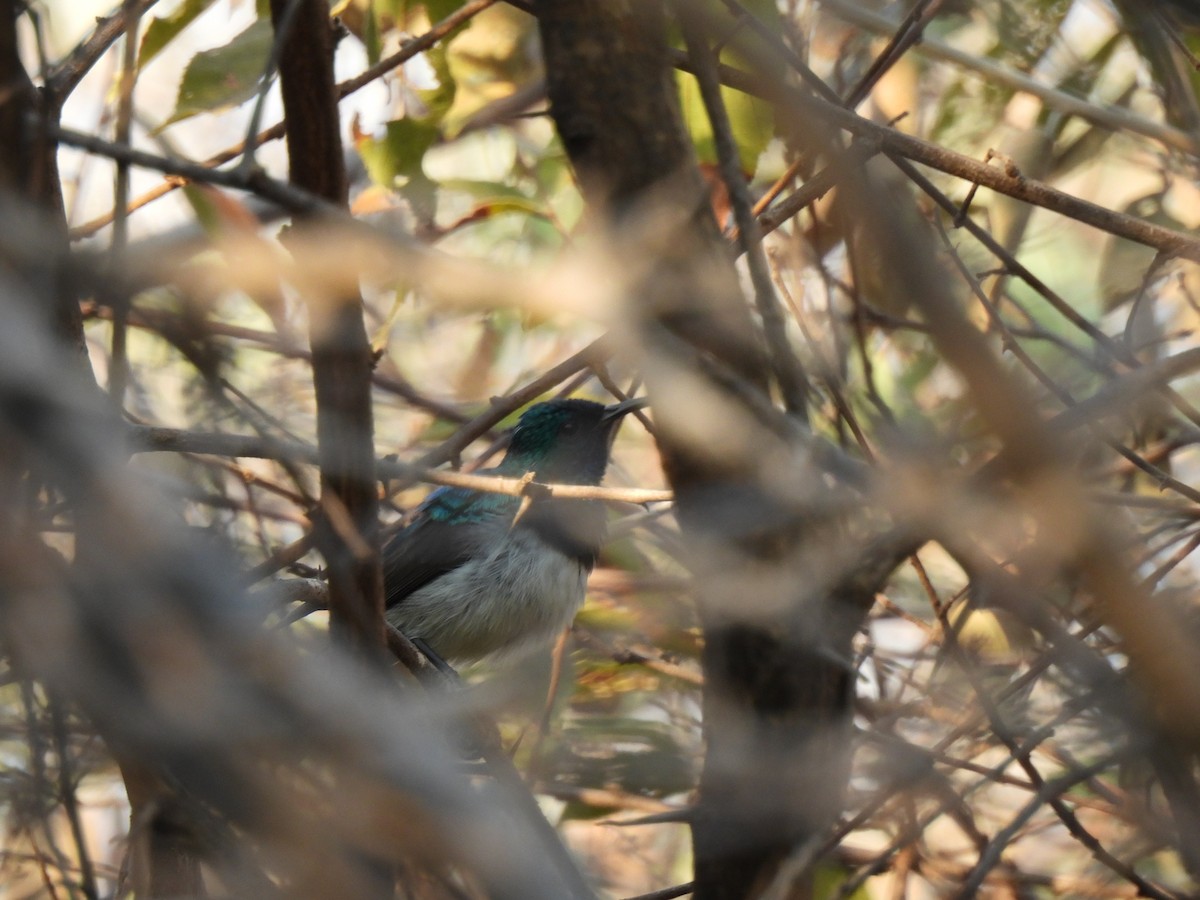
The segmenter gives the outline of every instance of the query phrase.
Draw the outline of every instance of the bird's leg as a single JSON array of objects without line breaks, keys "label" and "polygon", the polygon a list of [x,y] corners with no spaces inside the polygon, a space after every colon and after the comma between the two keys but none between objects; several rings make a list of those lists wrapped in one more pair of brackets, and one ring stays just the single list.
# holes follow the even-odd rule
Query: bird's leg
[{"label": "bird's leg", "polygon": [[[464,763],[486,759],[491,747],[499,747],[500,743],[495,724],[480,713],[466,713],[461,719],[456,717],[448,726],[447,735],[460,752]],[[466,684],[456,670],[422,638],[411,638],[404,637],[424,658],[427,666],[419,676],[428,689],[441,689],[464,688]],[[403,634],[394,626],[390,626],[397,634]]]}]

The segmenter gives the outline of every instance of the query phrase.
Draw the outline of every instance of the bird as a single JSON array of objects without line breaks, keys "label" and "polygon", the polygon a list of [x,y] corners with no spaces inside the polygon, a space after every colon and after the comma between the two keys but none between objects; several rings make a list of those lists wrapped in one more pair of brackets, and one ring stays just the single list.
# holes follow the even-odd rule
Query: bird
[{"label": "bird", "polygon": [[[538,495],[529,499],[459,487],[441,487],[432,492],[416,511],[410,522],[384,543],[382,557],[387,620],[437,663],[463,663],[521,653],[548,643],[571,623],[584,600],[586,580],[596,561],[606,528],[603,501]],[[520,416],[502,462],[481,474],[511,477],[530,476],[539,482],[597,486],[604,477],[615,435],[624,416],[646,405],[642,397],[607,405],[572,397],[533,404]]]}]

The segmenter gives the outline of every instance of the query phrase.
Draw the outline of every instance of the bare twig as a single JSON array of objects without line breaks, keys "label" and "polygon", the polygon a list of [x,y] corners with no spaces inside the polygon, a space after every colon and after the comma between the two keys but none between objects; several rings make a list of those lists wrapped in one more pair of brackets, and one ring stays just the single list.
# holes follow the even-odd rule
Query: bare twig
[{"label": "bare twig", "polygon": [[[520,497],[535,493],[556,497],[580,499],[596,499],[636,504],[668,502],[673,498],[669,490],[618,488],[568,484],[545,484],[520,478],[508,478],[432,469],[419,463],[409,464],[385,458],[376,462],[379,478],[418,481]],[[255,436],[210,432],[200,432],[149,426],[129,426],[132,452],[185,452],[237,457],[276,459],[284,458],[310,464],[317,463],[317,450],[310,445]]]},{"label": "bare twig", "polygon": [[[400,49],[360,74],[337,85],[339,99],[343,99],[392,71],[406,61],[427,50],[482,11],[498,0],[470,0],[431,27],[428,31],[403,43]],[[235,159],[246,151],[247,147],[282,138],[285,132],[285,122],[279,122],[256,134],[250,142],[241,142],[211,157],[199,165],[205,168],[213,168]],[[144,193],[127,206],[127,211],[132,212],[184,185],[179,180],[167,180],[163,184]],[[114,210],[73,229],[70,236],[74,239],[90,236],[112,222],[116,214]],[[156,0],[144,0],[148,5]],[[187,178],[184,173],[179,173],[180,177]]]},{"label": "bare twig", "polygon": [[129,24],[146,13],[156,4],[157,0],[132,0],[104,18],[99,19],[93,32],[73,49],[66,58],[47,73],[45,79],[47,87],[60,104],[70,95],[90,70],[116,40],[124,34]]}]

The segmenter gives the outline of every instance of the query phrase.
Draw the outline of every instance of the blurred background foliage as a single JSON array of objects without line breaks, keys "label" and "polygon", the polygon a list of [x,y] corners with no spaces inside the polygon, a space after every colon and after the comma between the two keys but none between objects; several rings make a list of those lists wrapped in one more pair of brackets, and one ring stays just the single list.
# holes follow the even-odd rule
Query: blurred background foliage
[{"label": "blurred background foliage", "polygon": [[[819,871],[822,896],[945,897],[985,843],[1037,790],[1013,765],[1002,736],[1054,730],[1032,755],[1046,773],[1112,758],[1068,795],[1076,814],[1097,838],[1146,877],[1181,895],[1195,889],[1170,835],[1154,827],[1163,799],[1102,720],[1081,708],[1028,627],[968,591],[965,573],[932,545],[893,579],[858,641],[858,725],[862,738],[836,862]],[[961,0],[941,3],[921,42],[892,63],[858,108],[860,114],[1143,220],[1192,231],[1200,219],[1196,177],[1196,66],[1200,31],[1182,6],[1079,0]],[[688,845],[681,822],[700,760],[698,635],[669,507],[614,508],[613,533],[565,652],[496,676],[490,666],[470,675],[494,690],[504,736],[546,809],[613,898],[689,879]],[[347,98],[342,111],[355,214],[381,227],[406,231],[448,255],[538,271],[577,240],[584,207],[548,117],[535,22],[521,4],[492,4]],[[146,424],[267,434],[311,444],[316,433],[304,310],[289,287],[266,292],[246,270],[279,253],[275,227],[237,195],[214,186],[175,191],[154,173],[136,172],[129,226],[134,249],[202,232],[220,239],[191,256],[171,279],[135,295],[131,309],[129,419]],[[935,226],[944,276],[1011,369],[1056,414],[1064,396],[1091,396],[1122,369],[1115,347],[1146,363],[1193,346],[1200,310],[1196,266],[983,189],[970,199],[970,216],[1043,284],[1032,286],[921,195],[917,207]],[[880,291],[872,251],[838,212],[835,192],[767,237],[774,280],[791,313],[788,334],[817,381],[812,427],[859,457],[914,457],[935,446],[972,472],[996,449],[918,317]],[[415,278],[364,284],[368,330],[374,350],[377,453],[416,460],[497,398],[536,379],[603,333],[598,316],[509,305],[483,311],[444,306]],[[89,726],[8,668],[0,692],[1,897],[78,896],[90,878],[105,897],[117,887],[127,820],[119,773]],[[214,158],[281,114],[266,72],[273,38],[263,2],[184,0],[155,4],[140,23],[134,145],[197,160]],[[1196,502],[1163,481],[1197,482],[1200,385],[1177,381],[1178,405],[1149,404],[1078,441],[1079,466],[1128,531],[1141,578],[1153,589],[1195,599]],[[130,466],[161,491],[201,540],[223,547],[248,571],[306,535],[317,475],[264,461],[175,452],[135,456]],[[912,4],[843,0],[755,0],[746,7],[842,97],[853,89]],[[1104,866],[1043,806],[1013,835],[990,896],[1132,897],[1131,885]],[[339,78],[355,78],[462,8],[461,1],[344,0],[336,4]],[[799,155],[765,101],[725,89],[742,165],[760,196],[787,173]],[[101,254],[111,239],[111,163],[96,155],[64,149],[61,170],[72,231],[80,249]],[[82,4],[41,0],[24,20],[30,69],[63,56],[87,25]],[[105,135],[114,117],[116,61],[106,56],[67,103],[66,124]],[[633,421],[621,434],[609,483],[661,487],[652,437]],[[583,367],[545,390],[600,397],[610,385],[637,390],[637,372]],[[1062,622],[1111,659],[1121,652],[1077,604],[1075,585],[1057,585]],[[701,163],[713,163],[712,135],[692,77],[679,73],[680,102]],[[112,339],[109,307],[85,301],[90,360],[104,384]],[[764,71],[732,18],[721,62],[784,78],[781,66]],[[513,414],[461,457],[467,470],[486,463]],[[386,497],[386,519],[397,522],[428,490],[418,485]],[[1149,471],[1104,450],[1109,438],[1154,463]],[[930,173],[933,183],[960,204],[968,188],[948,175]],[[282,173],[279,141],[264,142],[255,161]],[[309,553],[287,566],[292,575],[315,575],[319,560]],[[293,626],[303,641],[325,627],[320,612]],[[1021,523],[1006,522],[997,546],[1020,542]],[[724,225],[729,209],[715,188],[711,203]],[[892,176],[888,188],[912,196],[912,186]]]}]

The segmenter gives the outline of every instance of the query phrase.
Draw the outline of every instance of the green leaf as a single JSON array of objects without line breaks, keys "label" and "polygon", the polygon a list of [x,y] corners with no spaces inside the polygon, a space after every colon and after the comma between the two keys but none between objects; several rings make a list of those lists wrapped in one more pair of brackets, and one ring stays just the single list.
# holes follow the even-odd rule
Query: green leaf
[{"label": "green leaf", "polygon": [[397,23],[410,22],[415,13],[424,7],[424,14],[428,19],[430,24],[436,23],[462,6],[466,0],[373,0],[379,14],[390,18]]},{"label": "green leaf", "polygon": [[411,0],[373,0],[373,5],[376,9],[377,13],[382,16],[387,16],[397,21],[404,21],[407,15]]},{"label": "green leaf", "polygon": [[486,210],[488,215],[497,215],[503,213],[516,213],[528,216],[546,217],[547,214],[543,204],[526,198],[507,196],[498,196],[482,199],[476,206],[477,211]]},{"label": "green leaf", "polygon": [[[836,862],[820,861],[813,868],[812,876],[813,880],[812,896],[824,900],[841,896],[841,889],[853,873],[849,868]],[[863,884],[849,895],[848,900],[871,900],[872,895]]]},{"label": "green leaf", "polygon": [[420,119],[406,118],[387,122],[385,135],[381,138],[367,138],[359,142],[357,149],[373,181],[388,188],[395,188],[398,182],[424,178],[421,163],[426,150],[441,136],[439,130],[433,123]]},{"label": "green leaf", "polygon": [[425,53],[425,58],[434,70],[438,86],[431,89],[421,89],[416,92],[428,110],[428,118],[440,122],[452,106],[457,92],[457,84],[451,71],[448,59],[448,42],[443,42]]},{"label": "green leaf", "polygon": [[[748,174],[755,173],[758,159],[775,134],[774,112],[771,103],[728,87],[722,87],[721,94],[730,123],[733,138],[737,144],[742,170]],[[676,79],[684,121],[702,163],[717,163],[711,125],[695,77],[687,73],[677,72]],[[757,40],[747,27],[737,30],[722,48],[718,60],[722,64],[767,75],[781,72],[782,63],[759,52]],[[770,28],[782,28],[780,15],[773,0],[749,0],[744,5],[755,18]],[[727,21],[729,16],[720,3],[713,0],[703,0],[715,22]]]},{"label": "green leaf", "polygon": [[183,192],[186,200],[192,208],[197,220],[206,233],[212,234],[217,232],[220,221],[219,216],[209,196],[195,185],[184,185]]},{"label": "green leaf", "polygon": [[186,0],[170,15],[154,17],[146,28],[140,45],[137,65],[139,69],[143,67],[152,59],[172,40],[201,14],[213,4],[214,0]]},{"label": "green leaf", "polygon": [[160,131],[167,126],[201,113],[215,111],[239,105],[255,95],[268,60],[273,40],[273,32],[269,20],[260,18],[222,47],[196,54],[188,64],[181,81],[175,109],[170,118],[155,130]]},{"label": "green leaf", "polygon": [[440,21],[463,5],[466,0],[425,0],[424,4],[431,23],[435,23]]},{"label": "green leaf", "polygon": [[363,36],[363,42],[368,56],[368,64],[373,66],[381,60],[382,48],[382,40],[378,15],[375,2],[371,1],[366,11]]},{"label": "green leaf", "polygon": [[1030,633],[1013,615],[1000,608],[982,608],[960,604],[952,609],[947,618],[960,646],[973,656],[988,663],[1014,661],[1031,643]]},{"label": "green leaf", "polygon": [[[729,120],[732,135],[737,145],[742,171],[753,175],[760,156],[775,135],[773,108],[766,101],[724,86],[721,93]],[[712,127],[697,82],[691,74],[677,71],[676,77],[683,117],[701,163],[717,163]]]},{"label": "green leaf", "polygon": [[497,181],[462,178],[438,178],[436,172],[434,176],[443,189],[465,193],[480,203],[489,203],[501,200],[522,201],[533,203],[526,193],[519,188]]}]

